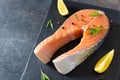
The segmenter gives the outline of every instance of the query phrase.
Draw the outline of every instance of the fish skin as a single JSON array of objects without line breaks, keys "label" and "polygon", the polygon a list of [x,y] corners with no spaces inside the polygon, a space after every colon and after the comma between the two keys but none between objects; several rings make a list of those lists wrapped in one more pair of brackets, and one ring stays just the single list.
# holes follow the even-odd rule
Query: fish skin
[{"label": "fish skin", "polygon": [[78,51],[75,53],[68,56],[68,55],[61,57],[59,60],[55,59],[51,62],[53,62],[55,67],[59,73],[64,74],[64,75],[70,72],[74,69],[79,65],[91,55],[100,47],[103,42],[103,40],[100,40],[100,42],[96,44],[95,45],[88,48],[86,48],[82,50]]},{"label": "fish skin", "polygon": [[[103,41],[103,40],[107,33],[109,29],[109,24],[107,16],[104,13],[103,16],[105,19],[102,20],[101,15],[97,20],[96,17],[93,17],[93,20],[90,20],[91,17],[88,17],[89,15],[89,11],[90,13],[96,10],[94,9],[85,9],[77,12],[70,16],[60,27],[54,34],[48,37],[38,44],[34,51],[35,55],[37,56],[39,60],[45,64],[47,64],[51,59],[55,52],[61,47],[69,42],[78,38],[82,36],[83,35],[82,39],[81,40],[80,44],[71,50],[65,53],[64,53],[53,60],[53,63],[58,71],[59,72],[62,74],[66,74],[73,70],[73,69],[85,60],[89,56],[94,53],[94,52],[100,45]],[[96,37],[90,34],[89,33],[86,29],[89,27],[91,27],[93,23],[96,24],[102,24],[107,29],[102,33],[97,35]],[[85,18],[87,14],[87,17],[87,18],[85,22],[80,21],[81,17],[80,15],[81,13],[85,14]],[[74,18],[74,14],[78,14],[77,15],[79,19],[78,21]],[[72,20],[74,23],[75,21],[75,25],[71,25]],[[63,25],[66,28],[62,29]],[[83,27],[84,25],[85,27],[85,28]],[[82,55],[83,57],[80,56]],[[74,59],[75,58],[77,59]],[[71,63],[73,64],[70,64]]]},{"label": "fish skin", "polygon": [[[104,14],[106,13],[102,14],[106,16],[106,22],[108,25],[106,28],[105,34],[103,31],[103,35],[102,37],[100,36],[101,37],[97,42],[96,40],[96,44],[93,44],[90,46],[82,48],[77,48],[80,47],[83,42],[83,40],[81,40],[80,45],[79,43],[76,47],[69,51],[62,54],[56,58],[52,61],[54,65],[58,72],[65,75],[66,74],[70,72],[83,62],[85,60],[97,50],[103,42],[109,30],[109,22],[107,16]],[[83,38],[85,33],[86,35],[85,31],[86,33],[87,28],[83,28],[84,32],[83,33]],[[92,41],[88,42],[91,43],[91,42]],[[102,36],[102,33],[100,33],[101,34]]]}]

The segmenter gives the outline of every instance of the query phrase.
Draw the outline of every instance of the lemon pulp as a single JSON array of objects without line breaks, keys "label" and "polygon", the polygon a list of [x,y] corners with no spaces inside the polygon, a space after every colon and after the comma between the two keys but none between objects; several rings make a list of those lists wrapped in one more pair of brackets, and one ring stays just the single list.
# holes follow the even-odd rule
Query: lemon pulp
[{"label": "lemon pulp", "polygon": [[94,70],[99,73],[101,73],[105,72],[108,68],[109,67],[114,55],[114,49],[112,50],[102,57],[96,64]]},{"label": "lemon pulp", "polygon": [[57,0],[57,6],[59,13],[63,16],[70,14],[69,13],[69,12],[63,0]]}]

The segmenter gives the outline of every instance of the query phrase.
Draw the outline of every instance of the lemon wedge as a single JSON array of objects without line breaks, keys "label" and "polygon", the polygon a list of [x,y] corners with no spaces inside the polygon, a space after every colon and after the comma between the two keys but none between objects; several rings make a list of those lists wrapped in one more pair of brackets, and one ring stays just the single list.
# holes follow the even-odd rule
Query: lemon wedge
[{"label": "lemon wedge", "polygon": [[57,0],[57,6],[59,13],[63,16],[70,14],[69,13],[69,12],[63,0]]},{"label": "lemon wedge", "polygon": [[101,73],[105,72],[108,68],[113,58],[114,54],[114,49],[112,50],[102,57],[96,64],[94,70],[99,73]]}]

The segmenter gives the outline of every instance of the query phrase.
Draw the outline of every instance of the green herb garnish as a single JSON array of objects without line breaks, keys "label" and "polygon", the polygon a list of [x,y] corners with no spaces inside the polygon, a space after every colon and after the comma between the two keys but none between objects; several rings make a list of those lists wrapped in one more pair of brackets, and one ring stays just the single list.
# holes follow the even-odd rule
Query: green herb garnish
[{"label": "green herb garnish", "polygon": [[100,32],[104,30],[104,28],[100,27],[96,27],[98,28],[87,28],[87,30],[91,31],[88,33],[92,35],[95,36]]},{"label": "green herb garnish", "polygon": [[53,20],[49,20],[47,23],[46,28],[47,28],[50,26],[53,30],[54,28],[52,21]]},{"label": "green herb garnish", "polygon": [[41,80],[50,80],[50,79],[41,69]]},{"label": "green herb garnish", "polygon": [[77,21],[78,19],[78,17],[75,13],[74,16]]},{"label": "green herb garnish", "polygon": [[100,16],[101,15],[100,11],[97,10],[95,11],[94,12],[89,15],[93,17],[96,16]]}]

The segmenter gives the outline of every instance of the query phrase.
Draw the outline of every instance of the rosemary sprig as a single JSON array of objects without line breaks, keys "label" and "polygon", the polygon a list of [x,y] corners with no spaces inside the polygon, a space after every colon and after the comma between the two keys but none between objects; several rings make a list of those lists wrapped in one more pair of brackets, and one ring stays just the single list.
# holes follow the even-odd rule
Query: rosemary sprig
[{"label": "rosemary sprig", "polygon": [[50,79],[41,69],[41,80],[50,80]]},{"label": "rosemary sprig", "polygon": [[75,13],[74,16],[77,21],[78,19],[78,17]]},{"label": "rosemary sprig", "polygon": [[95,36],[100,32],[104,30],[104,28],[100,27],[96,27],[98,28],[87,28],[87,30],[91,31],[88,33],[92,35]]},{"label": "rosemary sprig", "polygon": [[94,12],[89,15],[93,17],[95,16],[99,16],[102,15],[102,11],[97,10],[95,11]]},{"label": "rosemary sprig", "polygon": [[49,20],[47,23],[46,28],[47,28],[50,26],[53,30],[54,28],[52,21],[53,20]]}]

